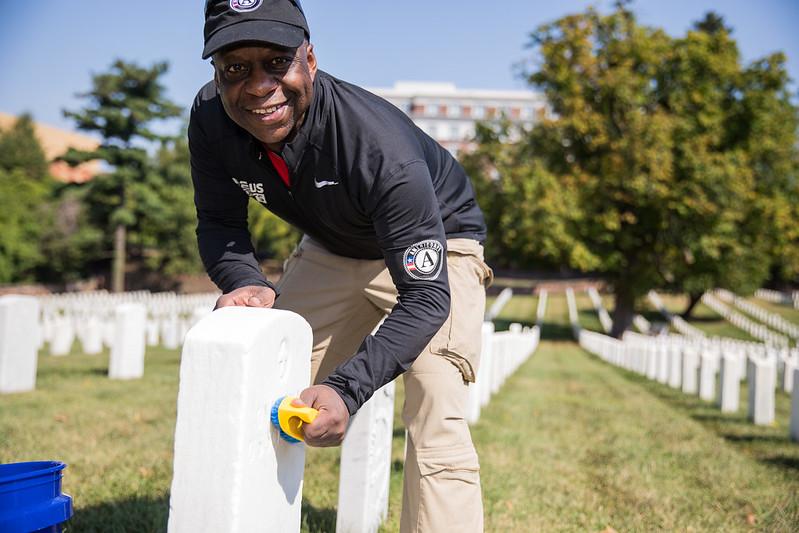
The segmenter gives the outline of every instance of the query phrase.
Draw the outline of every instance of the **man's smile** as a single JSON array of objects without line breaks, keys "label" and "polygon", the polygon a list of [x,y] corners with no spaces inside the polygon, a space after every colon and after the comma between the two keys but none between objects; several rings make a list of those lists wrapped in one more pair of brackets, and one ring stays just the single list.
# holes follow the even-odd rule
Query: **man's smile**
[{"label": "man's smile", "polygon": [[247,109],[248,113],[261,123],[274,123],[283,121],[288,110],[290,101],[287,100],[278,104],[251,108]]}]

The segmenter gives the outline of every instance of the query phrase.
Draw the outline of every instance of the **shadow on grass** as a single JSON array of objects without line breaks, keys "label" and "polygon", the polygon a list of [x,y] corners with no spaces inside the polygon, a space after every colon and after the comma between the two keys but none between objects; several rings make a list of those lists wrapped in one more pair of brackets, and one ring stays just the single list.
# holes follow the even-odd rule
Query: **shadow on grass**
[{"label": "shadow on grass", "polygon": [[303,499],[301,508],[302,518],[302,530],[306,530],[310,533],[328,533],[336,530],[336,517],[337,513],[335,508],[318,508],[309,503],[307,500]]},{"label": "shadow on grass", "polygon": [[567,341],[574,340],[574,338],[571,326],[559,323],[547,322],[542,323],[541,338],[547,340]]},{"label": "shadow on grass", "polygon": [[[158,498],[135,497],[119,501],[114,501],[77,509],[70,521],[65,524],[64,533],[126,533],[130,532],[145,533],[158,533],[167,531],[169,507],[169,497],[166,495]],[[317,508],[304,499],[301,506],[303,531],[310,533],[328,533],[336,530],[336,508]],[[268,517],[264,517],[264,526],[269,526]]]},{"label": "shadow on grass", "polygon": [[[167,527],[169,504],[169,497],[167,495],[160,497],[133,497],[124,500],[107,502],[76,509],[72,518],[63,530],[68,533],[124,533],[133,531],[146,533],[166,531]],[[74,504],[79,505],[79,501]]]},{"label": "shadow on grass", "polygon": [[799,458],[793,457],[787,457],[783,455],[778,455],[762,459],[765,462],[781,468],[794,470],[795,471],[799,471]]},{"label": "shadow on grass", "polygon": [[[781,443],[785,441],[787,437],[776,435],[748,434],[722,433],[721,436],[726,440],[732,442],[750,443],[759,442],[770,442]],[[795,459],[799,461],[799,457]]]}]

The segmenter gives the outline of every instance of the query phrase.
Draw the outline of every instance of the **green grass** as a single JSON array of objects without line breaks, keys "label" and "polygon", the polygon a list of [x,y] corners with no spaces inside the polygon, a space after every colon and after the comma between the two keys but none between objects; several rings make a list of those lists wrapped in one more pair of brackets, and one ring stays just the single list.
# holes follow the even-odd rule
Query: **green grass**
[{"label": "green grass", "polygon": [[747,299],[748,301],[764,309],[781,316],[786,320],[794,324],[799,325],[799,309],[796,309],[791,306],[778,304],[757,298],[752,297]]},{"label": "green grass", "polygon": [[[507,382],[485,410],[472,432],[481,460],[487,532],[601,531],[610,526],[618,531],[799,531],[799,445],[787,441],[788,397],[780,392],[777,397],[777,422],[772,427],[754,427],[745,418],[745,386],[742,390],[742,411],[724,416],[714,406],[607,364],[579,349],[572,341],[563,295],[550,294],[542,342],[537,352]],[[126,382],[107,380],[107,354],[96,356],[71,355],[62,359],[42,355],[36,392],[0,396],[0,462],[42,459],[60,459],[69,463],[64,482],[65,490],[75,498],[76,514],[67,531],[80,532],[164,531],[167,518],[179,356],[176,351],[150,350],[144,379]],[[334,531],[339,449],[308,449],[303,504],[303,532]],[[397,531],[399,521],[404,435],[398,415],[403,395],[400,379],[396,407],[389,517],[383,531]],[[534,322],[536,299],[522,296],[502,311],[501,322]]]}]

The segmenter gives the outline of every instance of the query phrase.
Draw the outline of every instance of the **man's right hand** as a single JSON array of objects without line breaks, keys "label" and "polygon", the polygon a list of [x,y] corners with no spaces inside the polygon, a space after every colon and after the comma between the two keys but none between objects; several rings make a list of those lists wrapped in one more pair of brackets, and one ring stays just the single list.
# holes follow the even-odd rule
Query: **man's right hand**
[{"label": "man's right hand", "polygon": [[229,306],[237,306],[254,307],[271,308],[274,304],[276,295],[273,289],[263,286],[247,286],[241,287],[219,297],[214,308],[217,309]]}]

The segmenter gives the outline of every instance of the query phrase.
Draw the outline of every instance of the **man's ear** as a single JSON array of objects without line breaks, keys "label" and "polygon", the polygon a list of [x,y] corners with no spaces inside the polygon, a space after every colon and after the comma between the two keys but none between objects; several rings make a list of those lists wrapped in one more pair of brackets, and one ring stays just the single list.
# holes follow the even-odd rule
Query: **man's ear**
[{"label": "man's ear", "polygon": [[214,61],[213,58],[210,62],[213,72],[213,80],[217,88],[219,87],[219,83],[218,72]]},{"label": "man's ear", "polygon": [[309,43],[308,42],[306,50],[307,62],[309,70],[311,75],[311,79],[315,79],[315,75],[317,70],[317,62],[313,48],[313,44]]}]

